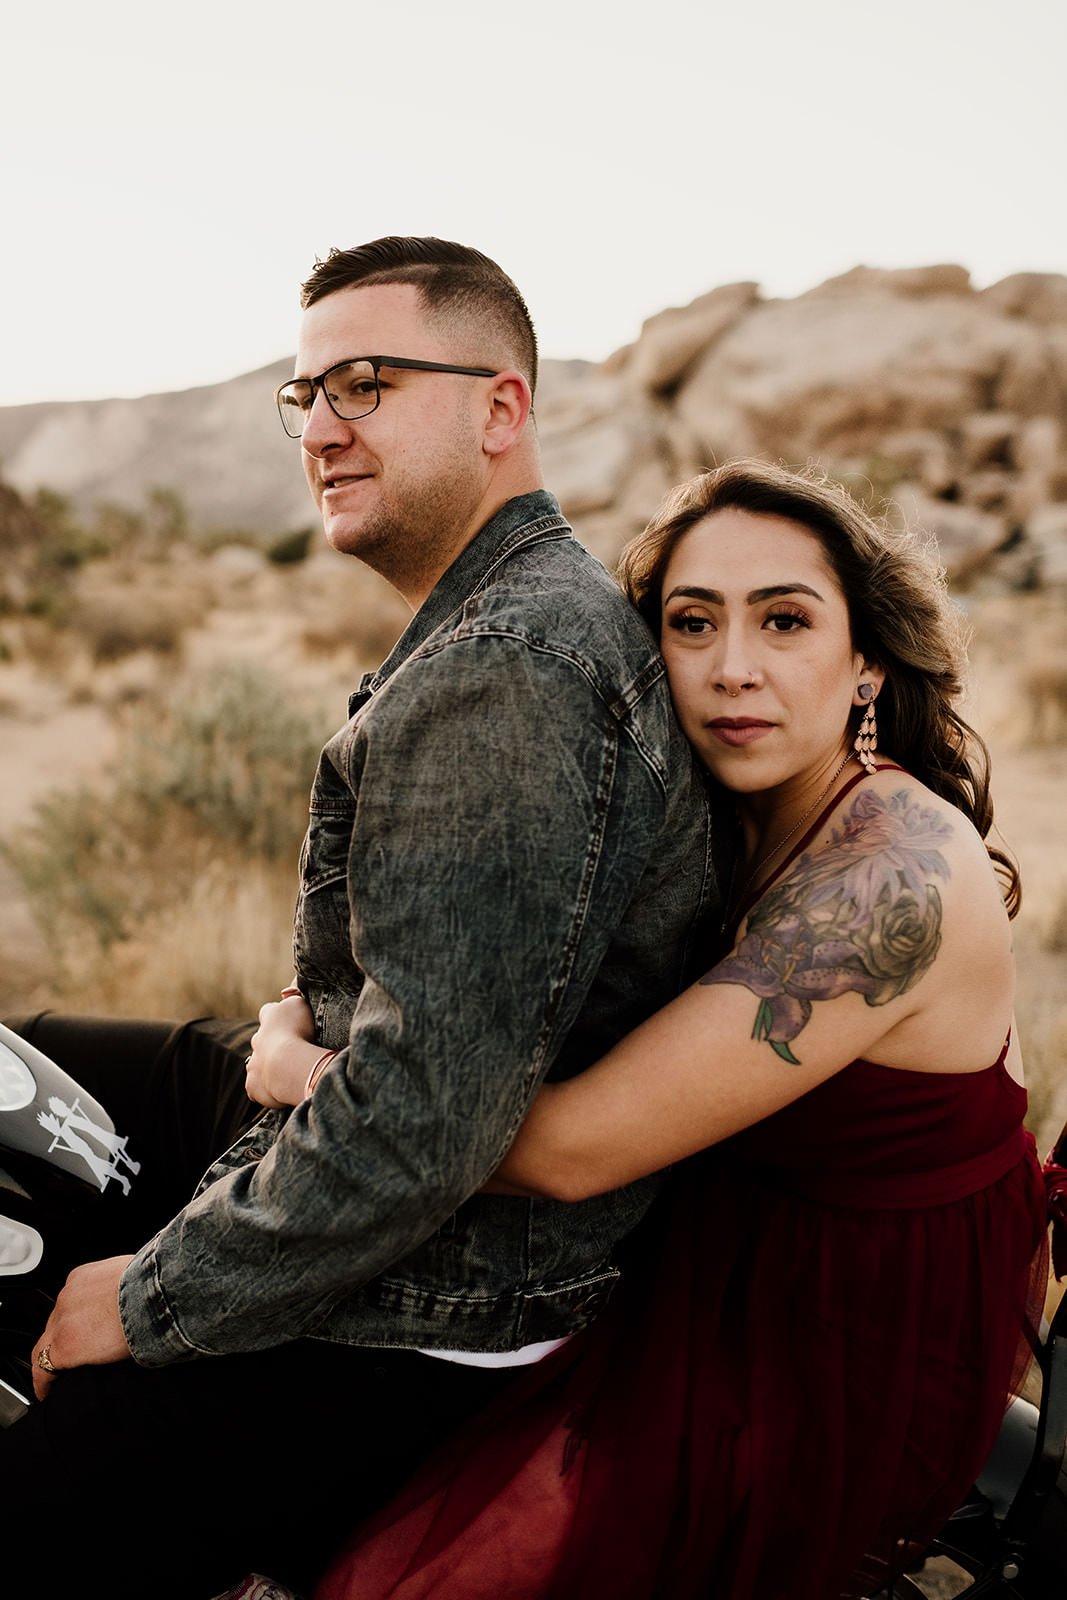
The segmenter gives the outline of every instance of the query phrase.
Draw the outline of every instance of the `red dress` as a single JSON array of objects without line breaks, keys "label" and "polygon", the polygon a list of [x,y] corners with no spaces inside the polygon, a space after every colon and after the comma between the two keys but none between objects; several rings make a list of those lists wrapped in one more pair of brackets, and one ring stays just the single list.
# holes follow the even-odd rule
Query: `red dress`
[{"label": "red dress", "polygon": [[403,1494],[360,1531],[318,1584],[314,1600],[771,1600],[828,1600],[853,1591],[849,1579],[866,1553],[891,1560],[897,1540],[924,1544],[963,1500],[990,1453],[1009,1395],[1023,1377],[1046,1286],[1047,1209],[1032,1137],[1022,1129],[1027,1094],[1005,1070],[1003,1058],[965,1075],[915,1072],[856,1061],[803,1098],[678,1168],[630,1246],[623,1283],[600,1321],[515,1382],[495,1405],[427,1464]]}]

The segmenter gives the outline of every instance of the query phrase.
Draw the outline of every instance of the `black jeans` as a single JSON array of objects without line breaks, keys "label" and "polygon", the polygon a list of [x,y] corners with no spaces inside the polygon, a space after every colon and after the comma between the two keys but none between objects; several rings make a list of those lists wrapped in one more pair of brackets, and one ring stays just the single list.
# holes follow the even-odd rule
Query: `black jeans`
[{"label": "black jeans", "polygon": [[[131,1362],[72,1370],[58,1378],[45,1402],[0,1434],[0,1591],[11,1600],[48,1600],[49,1596],[207,1600],[251,1571],[264,1572],[303,1592],[358,1522],[390,1496],[434,1445],[510,1380],[508,1372],[465,1367],[410,1352],[366,1349],[302,1339],[270,1350],[146,1370]],[[0,1150],[0,1164],[31,1193],[20,1214],[46,1237],[46,1256],[36,1276],[43,1302],[74,1262],[135,1250],[186,1201],[206,1167],[259,1112],[245,1096],[243,1062],[255,1023],[208,1020],[184,1025],[45,1015],[5,1019],[102,1102],[142,1167],[129,1197],[112,1184],[101,1195],[80,1184],[41,1187],[39,1166]],[[0,1189],[0,1208],[16,1209],[13,1198]]]}]

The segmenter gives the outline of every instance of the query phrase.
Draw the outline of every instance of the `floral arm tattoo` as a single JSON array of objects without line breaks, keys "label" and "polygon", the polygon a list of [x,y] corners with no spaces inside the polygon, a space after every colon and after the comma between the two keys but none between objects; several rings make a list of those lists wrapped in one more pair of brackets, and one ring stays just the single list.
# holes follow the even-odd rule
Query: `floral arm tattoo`
[{"label": "floral arm tattoo", "polygon": [[766,1040],[785,1061],[800,1064],[790,1046],[810,1019],[813,1001],[831,999],[850,991],[861,993],[869,1006],[882,1005],[911,988],[931,966],[941,942],[942,901],[933,878],[948,879],[950,872],[940,847],[953,836],[951,825],[902,789],[887,800],[871,791],[861,791],[823,852],[802,855],[785,878],[770,888],[749,914],[745,935],[736,948],[700,980],[703,984],[733,983],[747,987],[759,998],[752,1038]]}]

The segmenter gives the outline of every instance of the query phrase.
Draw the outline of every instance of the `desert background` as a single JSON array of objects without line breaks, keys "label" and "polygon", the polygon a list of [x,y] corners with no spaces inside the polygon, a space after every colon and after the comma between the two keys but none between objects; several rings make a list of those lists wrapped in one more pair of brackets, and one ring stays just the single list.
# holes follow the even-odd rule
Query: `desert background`
[{"label": "desert background", "polygon": [[[289,976],[289,929],[308,792],[320,743],[343,720],[348,690],[384,658],[409,619],[402,601],[372,573],[325,547],[304,488],[297,447],[282,434],[271,392],[292,367],[285,361],[221,384],[143,398],[0,408],[0,891],[0,1015],[47,1007],[150,1016],[251,1015]],[[1067,1118],[1067,826],[1067,432],[1067,276],[1021,272],[978,290],[963,265],[938,264],[904,270],[858,268],[793,298],[768,298],[754,282],[725,284],[646,320],[637,339],[600,362],[547,361],[536,404],[546,477],[581,539],[610,568],[674,481],[736,455],[822,465],[884,516],[920,523],[935,539],[973,634],[966,711],[992,750],[997,827],[1021,866],[1025,898],[1016,926],[1020,1032],[1028,1063],[1032,1128],[1045,1151]]]}]

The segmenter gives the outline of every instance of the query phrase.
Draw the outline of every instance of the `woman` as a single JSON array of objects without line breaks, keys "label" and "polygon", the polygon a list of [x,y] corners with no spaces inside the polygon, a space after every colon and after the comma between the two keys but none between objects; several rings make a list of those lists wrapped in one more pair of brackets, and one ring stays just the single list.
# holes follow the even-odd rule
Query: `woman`
[{"label": "woman", "polygon": [[686,483],[622,557],[622,583],[660,636],[678,718],[709,773],[735,793],[744,854],[722,930],[722,956],[706,975],[579,1077],[544,1089],[496,1178],[502,1191],[578,1199],[683,1161],[634,1246],[622,1289],[605,1318],[548,1360],[421,1476],[325,1576],[315,1600],[578,1596],[820,1600],[871,1591],[866,1579],[933,1535],[962,1500],[990,1451],[1010,1392],[1021,1378],[1045,1280],[1045,1210],[1012,1023],[1013,965],[1008,921],[1020,901],[1015,866],[985,840],[993,824],[984,747],[958,716],[962,637],[939,567],[915,537],[887,532],[828,481],[764,465],[740,463]]}]

